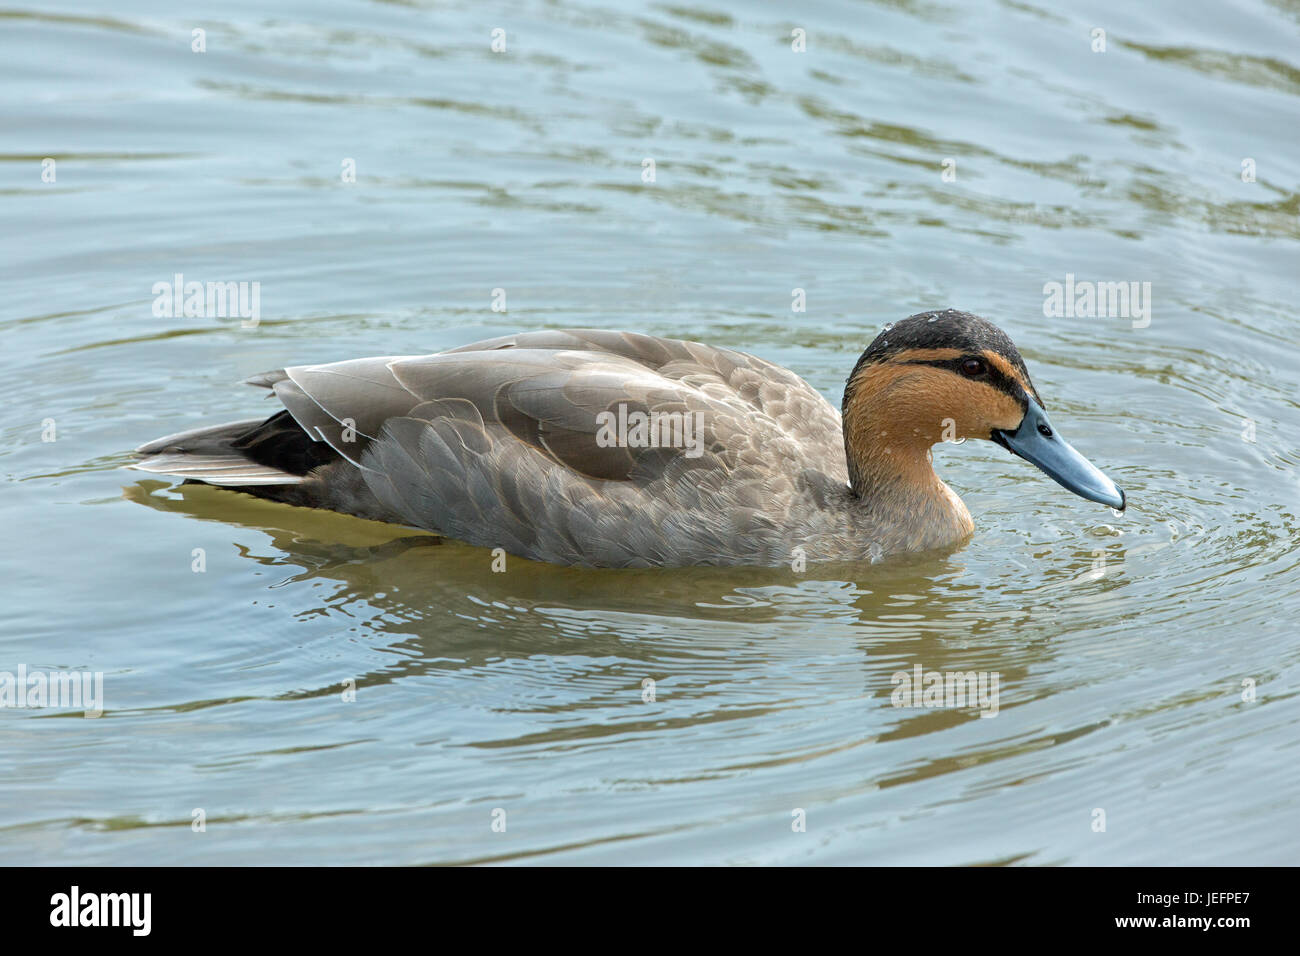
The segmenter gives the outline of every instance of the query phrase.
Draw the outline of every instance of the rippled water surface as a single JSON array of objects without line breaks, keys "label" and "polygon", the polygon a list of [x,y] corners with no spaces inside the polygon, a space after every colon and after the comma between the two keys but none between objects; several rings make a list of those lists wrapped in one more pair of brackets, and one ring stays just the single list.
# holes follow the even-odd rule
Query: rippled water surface
[{"label": "rippled water surface", "polygon": [[[0,847],[7,862],[180,863],[702,862],[707,863],[1291,863],[1300,837],[1300,404],[1300,244],[1300,5],[1293,1],[1061,5],[1041,1],[752,4],[328,2],[123,3],[33,2],[0,10],[0,286],[4,587],[0,670],[102,671],[106,712],[97,720],[64,710],[0,710]],[[976,516],[976,536],[952,554],[805,570],[578,571],[517,560],[493,574],[489,552],[386,526],[121,471],[132,447],[160,434],[269,410],[239,379],[267,368],[365,355],[433,351],[524,328],[618,327],[739,347],[790,366],[836,402],[855,357],[887,321],[946,305],[989,316],[1016,339],[1061,430],[1129,492],[1124,517],[1077,498],[988,442],[938,447],[935,464]],[[153,286],[175,276],[259,283],[261,321],[155,316]],[[893,674],[914,669],[998,673],[999,711],[892,707]],[[1044,316],[1044,285],[1076,280],[1151,282],[1151,318]]]}]

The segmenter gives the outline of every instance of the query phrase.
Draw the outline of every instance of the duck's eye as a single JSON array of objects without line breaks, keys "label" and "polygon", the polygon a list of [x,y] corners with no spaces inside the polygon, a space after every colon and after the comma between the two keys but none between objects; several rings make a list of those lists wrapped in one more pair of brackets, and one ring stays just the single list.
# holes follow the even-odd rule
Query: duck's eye
[{"label": "duck's eye", "polygon": [[983,374],[988,370],[986,364],[983,360],[976,358],[966,358],[962,362],[960,367],[963,374],[968,377],[976,377]]}]

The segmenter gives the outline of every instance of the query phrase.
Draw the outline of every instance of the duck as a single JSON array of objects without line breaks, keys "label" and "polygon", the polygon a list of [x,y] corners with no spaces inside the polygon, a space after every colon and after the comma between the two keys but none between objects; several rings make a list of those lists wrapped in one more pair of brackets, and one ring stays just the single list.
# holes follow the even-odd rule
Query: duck
[{"label": "duck", "polygon": [[574,329],[530,331],[493,338],[433,354],[374,357],[287,367],[246,379],[281,404],[273,415],[179,432],[141,445],[131,468],[250,493],[264,499],[402,525],[533,560],[580,567],[795,566],[800,562],[874,562],[893,555],[955,548],[972,536],[975,524],[962,499],[933,471],[932,450],[941,441],[988,440],[1030,463],[1074,494],[1123,512],[1127,497],[1112,481],[1059,435],[1014,343],[997,325],[970,313],[949,309],[919,313],[886,327],[861,354],[848,377],[840,410],[793,371],[737,349],[625,331]]}]

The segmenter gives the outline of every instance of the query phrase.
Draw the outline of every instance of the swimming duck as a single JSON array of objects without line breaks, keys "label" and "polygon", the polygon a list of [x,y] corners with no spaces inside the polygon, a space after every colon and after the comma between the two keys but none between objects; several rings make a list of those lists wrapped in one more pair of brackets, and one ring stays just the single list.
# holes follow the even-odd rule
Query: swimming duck
[{"label": "swimming duck", "polygon": [[139,447],[135,468],[242,490],[264,498],[407,525],[525,557],[571,565],[609,567],[790,564],[794,561],[853,561],[954,546],[975,528],[965,504],[931,468],[931,447],[940,440],[987,439],[1023,458],[1081,497],[1123,510],[1124,492],[1058,435],[1017,349],[1003,330],[972,314],[948,310],[916,314],[884,330],[861,355],[847,381],[841,413],[792,371],[738,350],[634,333],[585,329],[528,332],[495,338],[432,355],[366,358],[277,370],[247,380],[269,391],[285,407],[274,415],[169,435]]}]

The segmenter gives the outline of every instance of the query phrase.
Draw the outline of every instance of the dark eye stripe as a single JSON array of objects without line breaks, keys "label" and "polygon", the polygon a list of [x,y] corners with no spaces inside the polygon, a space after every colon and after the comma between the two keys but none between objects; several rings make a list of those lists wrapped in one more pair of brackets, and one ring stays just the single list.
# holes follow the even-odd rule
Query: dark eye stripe
[{"label": "dark eye stripe", "polygon": [[1020,382],[1003,373],[1000,369],[983,359],[986,369],[984,373],[973,378],[964,374],[962,370],[963,363],[971,356],[962,356],[957,358],[932,360],[921,359],[907,360],[898,364],[921,365],[943,369],[954,373],[969,381],[981,381],[991,385],[1018,401],[1023,407],[1027,407],[1025,390]]}]

